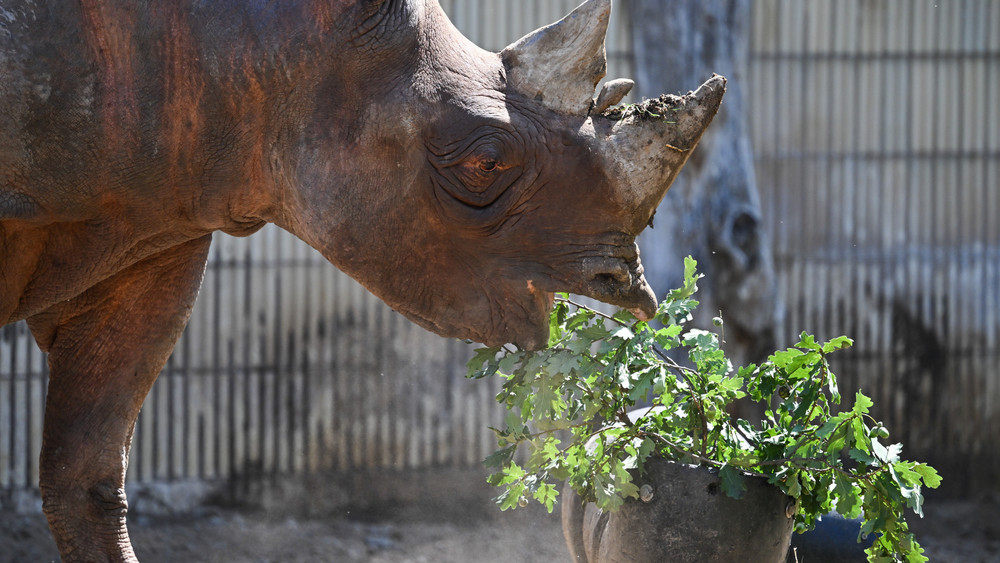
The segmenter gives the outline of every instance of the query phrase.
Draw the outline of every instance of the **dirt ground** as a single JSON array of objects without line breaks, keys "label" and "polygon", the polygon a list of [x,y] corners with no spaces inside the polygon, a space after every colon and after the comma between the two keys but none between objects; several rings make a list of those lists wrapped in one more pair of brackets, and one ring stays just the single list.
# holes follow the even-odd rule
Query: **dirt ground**
[{"label": "dirt ground", "polygon": [[[433,562],[507,562],[568,561],[556,514],[551,518],[541,510],[520,511],[460,522],[430,514],[372,522],[346,518],[274,519],[263,513],[246,513],[228,509],[213,509],[189,518],[145,518],[129,527],[138,557],[145,563],[190,562],[276,563],[281,562],[370,562],[374,563]],[[42,516],[30,515],[15,520],[4,515],[0,545],[9,546],[0,549],[0,562],[57,561],[57,553]]]},{"label": "dirt ground", "polygon": [[[307,486],[303,494],[281,495],[281,501],[267,500],[252,508],[208,504],[177,514],[141,515],[130,517],[130,532],[140,560],[146,563],[187,562],[265,563],[292,562],[343,562],[400,563],[549,562],[568,561],[557,511],[550,515],[536,506],[501,513],[491,502],[488,488],[468,487],[463,478],[444,477],[422,491],[389,501],[399,490],[392,487],[369,502],[357,502],[358,495],[341,494],[337,503],[314,502],[323,492]],[[1000,498],[973,501],[930,500],[925,507],[927,518],[909,520],[932,562],[1000,562]],[[57,553],[41,513],[0,512],[0,563],[58,561]],[[461,482],[462,493],[451,498],[434,493]]]}]

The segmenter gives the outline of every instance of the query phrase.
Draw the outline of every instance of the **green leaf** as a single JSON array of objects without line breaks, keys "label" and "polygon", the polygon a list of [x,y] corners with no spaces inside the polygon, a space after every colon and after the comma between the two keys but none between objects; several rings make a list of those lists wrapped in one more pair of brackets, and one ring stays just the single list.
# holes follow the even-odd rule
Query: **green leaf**
[{"label": "green leaf", "polygon": [[661,366],[653,366],[639,371],[635,374],[635,381],[631,385],[631,389],[628,390],[628,397],[631,401],[636,402],[644,401],[652,392],[656,381],[663,371]]},{"label": "green leaf", "polygon": [[849,451],[849,457],[868,466],[872,466],[876,464],[877,460],[872,454],[872,444],[867,428],[860,417],[856,417],[851,420],[851,429],[854,440],[854,446]]},{"label": "green leaf", "polygon": [[656,331],[655,335],[657,343],[663,345],[665,342],[669,342],[676,338],[682,332],[683,328],[680,324],[670,324]]},{"label": "green leaf", "polygon": [[687,256],[684,260],[684,270],[683,283],[682,287],[674,290],[669,293],[667,301],[669,302],[682,300],[687,298],[694,294],[697,290],[697,281],[701,276],[696,273],[697,262],[691,256]]},{"label": "green leaf", "polygon": [[562,400],[557,388],[550,385],[541,384],[537,390],[535,398],[535,407],[539,416],[549,418],[557,418],[559,413],[563,410],[565,404]]},{"label": "green leaf", "polygon": [[613,319],[623,324],[630,325],[637,322],[636,317],[629,311],[625,309],[621,309],[612,315]]},{"label": "green leaf", "polygon": [[601,323],[596,324],[588,325],[574,332],[574,336],[579,339],[581,339],[589,344],[607,338],[612,332]]},{"label": "green leaf", "polygon": [[940,484],[942,480],[937,471],[932,467],[923,463],[914,463],[912,466],[912,470],[921,476],[924,484],[928,487],[933,488],[937,488]]},{"label": "green leaf", "polygon": [[634,333],[627,327],[621,326],[623,327],[619,327],[610,334],[609,338],[612,339],[625,340],[629,340],[634,337]]},{"label": "green leaf", "polygon": [[923,497],[921,493],[920,480],[920,475],[911,469],[909,463],[905,462],[895,462],[890,469],[890,473],[899,489],[900,494],[906,500],[907,504],[918,516],[923,517],[922,507],[923,503]]},{"label": "green leaf", "polygon": [[736,499],[741,498],[746,489],[745,483],[742,478],[742,473],[737,469],[730,465],[724,465],[719,471],[721,486],[724,492],[729,496]]},{"label": "green leaf", "polygon": [[856,394],[855,403],[851,411],[855,414],[868,414],[870,407],[874,406],[873,401],[859,390]]},{"label": "green leaf", "polygon": [[549,513],[552,513],[558,494],[556,487],[553,484],[547,483],[542,484],[534,491],[533,496],[537,501],[544,505]]},{"label": "green leaf", "polygon": [[595,317],[595,312],[588,309],[578,309],[565,320],[565,330],[568,332],[573,332],[590,321]]},{"label": "green leaf", "polygon": [[787,484],[788,486],[786,493],[793,498],[799,498],[802,494],[802,488],[801,483],[798,472],[793,472],[789,475]]},{"label": "green leaf", "polygon": [[878,440],[872,440],[871,442],[872,450],[871,451],[875,458],[883,462],[891,464],[899,460],[899,454],[901,450],[901,444],[893,444],[887,447],[883,446]]},{"label": "green leaf", "polygon": [[655,446],[653,440],[648,437],[642,439],[637,450],[637,455],[640,462],[645,461],[653,453]]},{"label": "green leaf", "polygon": [[490,347],[482,347],[475,350],[475,354],[467,363],[467,377],[472,378],[481,378],[491,376],[496,372],[497,366],[496,356],[500,352],[500,348]]},{"label": "green leaf", "polygon": [[499,371],[510,374],[513,371],[517,363],[524,357],[525,353],[523,352],[517,352],[504,356],[499,363]]},{"label": "green leaf", "polygon": [[832,353],[834,351],[848,348],[853,346],[853,340],[845,336],[840,336],[823,344],[822,351],[826,354]]},{"label": "green leaf", "polygon": [[580,355],[576,354],[569,350],[560,350],[552,353],[545,362],[546,371],[552,374],[562,374],[569,375],[580,366],[581,360]]},{"label": "green leaf", "polygon": [[835,430],[828,436],[828,445],[825,451],[829,454],[836,454],[840,452],[845,448],[853,444],[853,433],[850,432],[850,425],[838,419],[832,419],[823,425],[825,426],[836,422]]},{"label": "green leaf", "polygon": [[614,480],[612,476],[599,474],[595,476],[594,488],[595,498],[595,503],[599,509],[613,512],[619,509],[625,500],[618,494],[614,484]]},{"label": "green leaf", "polygon": [[732,376],[721,378],[720,385],[723,390],[730,391],[736,391],[740,390],[744,387],[745,383],[744,379],[738,376]]},{"label": "green leaf", "polygon": [[835,505],[837,512],[849,519],[857,518],[861,512],[861,489],[854,484],[851,479],[841,473],[836,473],[835,478],[835,482],[834,495],[837,499]]},{"label": "green leaf", "polygon": [[511,461],[516,450],[516,444],[498,450],[489,455],[484,459],[483,464],[486,467],[490,467],[501,468],[506,466]]},{"label": "green leaf", "polygon": [[805,332],[800,333],[800,341],[794,347],[801,348],[811,350],[820,350],[820,345],[816,343],[814,336]]},{"label": "green leaf", "polygon": [[857,448],[851,448],[848,453],[849,457],[854,460],[867,466],[872,466],[876,463],[876,459],[863,449]]},{"label": "green leaf", "polygon": [[780,368],[785,368],[792,359],[799,357],[806,353],[802,351],[794,348],[790,348],[785,350],[775,351],[768,359],[769,362]]},{"label": "green leaf", "polygon": [[511,462],[503,470],[504,475],[501,483],[507,485],[519,482],[526,476],[526,473],[522,467],[515,463]]},{"label": "green leaf", "polygon": [[634,483],[628,469],[624,463],[620,462],[614,464],[613,468],[614,474],[614,483],[616,494],[624,498],[638,498],[639,489]]},{"label": "green leaf", "polygon": [[506,511],[506,510],[516,508],[519,504],[524,491],[525,487],[522,483],[516,483],[509,486],[507,490],[499,496],[497,500],[500,506],[501,510]]},{"label": "green leaf", "polygon": [[825,369],[827,377],[827,389],[834,404],[839,404],[841,400],[841,395],[840,395],[836,377],[829,368],[824,358],[823,363],[823,368]]},{"label": "green leaf", "polygon": [[820,361],[820,356],[818,352],[812,351],[792,357],[785,366],[784,368],[793,378],[800,379],[808,378],[813,373],[811,369],[807,370],[802,368],[814,366]]}]

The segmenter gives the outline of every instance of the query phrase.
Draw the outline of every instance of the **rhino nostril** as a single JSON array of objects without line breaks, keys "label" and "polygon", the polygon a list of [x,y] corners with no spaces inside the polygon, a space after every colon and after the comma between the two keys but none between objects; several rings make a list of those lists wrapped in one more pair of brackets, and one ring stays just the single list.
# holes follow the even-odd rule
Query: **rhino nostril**
[{"label": "rhino nostril", "polygon": [[599,273],[594,276],[595,281],[602,282],[609,282],[631,283],[631,275],[627,269],[622,269],[604,273]]},{"label": "rhino nostril", "polygon": [[632,279],[629,263],[625,260],[613,257],[602,257],[585,260],[581,273],[581,278],[590,280],[597,283],[610,282],[630,283]]},{"label": "rhino nostril", "polygon": [[622,273],[599,273],[593,276],[589,284],[592,288],[597,289],[603,293],[610,294],[615,294],[622,291],[622,286],[631,286],[631,279],[629,273],[626,272]]}]

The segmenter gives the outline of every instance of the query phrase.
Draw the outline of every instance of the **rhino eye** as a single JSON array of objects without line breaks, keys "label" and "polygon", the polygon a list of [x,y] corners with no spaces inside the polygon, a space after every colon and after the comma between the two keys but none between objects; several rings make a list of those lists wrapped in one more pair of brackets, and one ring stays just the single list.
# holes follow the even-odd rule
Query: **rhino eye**
[{"label": "rhino eye", "polygon": [[500,151],[491,148],[470,154],[459,166],[460,180],[470,188],[477,191],[487,187],[493,182],[496,174],[507,168],[501,160]]},{"label": "rhino eye", "polygon": [[518,145],[508,132],[494,130],[474,137],[461,145],[457,143],[455,149],[445,154],[437,155],[431,159],[436,169],[434,176],[435,184],[454,199],[469,206],[481,208],[489,206],[497,200],[520,176],[518,162],[520,162]]}]

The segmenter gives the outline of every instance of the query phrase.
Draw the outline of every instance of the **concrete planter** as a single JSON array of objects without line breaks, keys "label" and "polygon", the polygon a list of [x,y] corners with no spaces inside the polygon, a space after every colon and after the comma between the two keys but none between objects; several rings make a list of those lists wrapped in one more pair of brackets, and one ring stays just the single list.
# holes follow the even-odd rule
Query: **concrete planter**
[{"label": "concrete planter", "polygon": [[616,513],[606,513],[581,500],[568,486],[564,487],[562,502],[563,529],[572,560],[577,563],[710,562],[749,561],[763,563],[784,562],[792,534],[794,505],[789,497],[760,478],[744,477],[747,490],[741,499],[733,499],[723,492],[718,473],[706,468],[651,458],[646,465],[646,473],[635,481],[641,487],[643,500],[630,500]]}]

